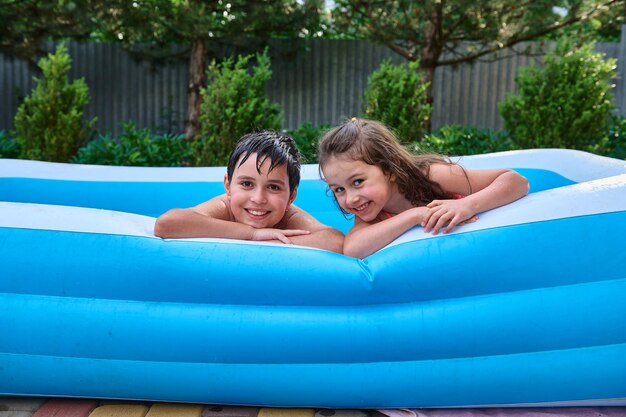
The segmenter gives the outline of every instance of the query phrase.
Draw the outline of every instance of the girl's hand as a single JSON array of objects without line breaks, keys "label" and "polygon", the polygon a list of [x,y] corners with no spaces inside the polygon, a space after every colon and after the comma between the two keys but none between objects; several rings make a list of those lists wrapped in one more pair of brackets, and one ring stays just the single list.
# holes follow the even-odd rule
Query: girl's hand
[{"label": "girl's hand", "polygon": [[291,229],[285,229],[263,228],[261,229],[255,229],[252,236],[251,240],[255,241],[259,241],[278,240],[283,243],[288,244],[292,244],[291,240],[287,237],[290,236],[307,235],[311,232],[307,230]]},{"label": "girl's hand", "polygon": [[415,225],[423,225],[429,218],[431,214],[431,210],[425,206],[417,206],[419,207],[414,207],[406,211],[413,216]]},{"label": "girl's hand", "polygon": [[470,204],[462,199],[454,200],[434,200],[426,206],[429,211],[422,223],[425,232],[433,231],[433,235],[437,235],[440,229],[445,226],[443,233],[445,234],[450,232],[458,225],[474,222],[478,219]]}]

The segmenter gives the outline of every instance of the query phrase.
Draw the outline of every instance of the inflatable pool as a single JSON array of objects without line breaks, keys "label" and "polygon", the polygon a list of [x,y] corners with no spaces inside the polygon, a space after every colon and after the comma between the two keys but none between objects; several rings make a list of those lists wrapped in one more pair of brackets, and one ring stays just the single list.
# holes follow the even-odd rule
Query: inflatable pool
[{"label": "inflatable pool", "polygon": [[[471,168],[512,167],[530,179],[532,194],[512,204],[481,214],[480,219],[447,235],[431,236],[415,227],[385,248],[363,260],[311,248],[219,239],[162,240],[152,235],[155,217],[172,207],[190,206],[222,192],[223,168],[142,168],[86,166],[0,159],[0,395],[94,397],[248,405],[356,408],[557,405],[626,405],[626,162],[568,150],[532,150],[461,158],[460,163]],[[296,204],[345,232],[351,223],[336,210],[313,166],[305,166]]]}]

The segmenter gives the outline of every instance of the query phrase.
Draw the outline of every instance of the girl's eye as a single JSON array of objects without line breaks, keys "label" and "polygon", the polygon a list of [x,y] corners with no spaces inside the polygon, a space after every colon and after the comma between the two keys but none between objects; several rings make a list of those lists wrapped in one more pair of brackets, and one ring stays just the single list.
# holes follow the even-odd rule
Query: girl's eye
[{"label": "girl's eye", "polygon": [[363,184],[362,183],[365,181],[362,179],[356,179],[353,181],[353,185],[355,186],[359,186]]},{"label": "girl's eye", "polygon": [[344,190],[344,188],[342,187],[337,187],[333,190],[334,194],[338,194],[343,192]]}]

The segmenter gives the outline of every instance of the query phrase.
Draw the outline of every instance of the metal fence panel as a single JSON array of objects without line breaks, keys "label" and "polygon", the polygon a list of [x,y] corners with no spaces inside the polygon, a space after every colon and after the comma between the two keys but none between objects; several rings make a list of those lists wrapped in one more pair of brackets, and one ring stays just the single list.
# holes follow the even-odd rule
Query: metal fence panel
[{"label": "metal fence panel", "polygon": [[[330,40],[317,39],[309,42],[305,52],[294,53],[290,41],[273,41],[272,46],[272,62],[273,76],[267,86],[267,94],[271,100],[280,104],[284,111],[284,128],[293,129],[308,121],[314,125],[339,123],[345,118],[361,114],[363,93],[369,77],[386,58],[398,63],[404,60],[385,47],[364,41]],[[98,117],[96,126],[100,133],[120,134],[122,122],[133,121],[140,127],[149,127],[160,131],[183,132],[187,99],[188,67],[185,61],[165,63],[153,69],[149,64],[135,60],[117,44],[105,43],[72,43],[67,44],[73,61],[70,79],[84,78],[89,87],[91,100],[86,110],[86,117]],[[438,68],[434,82],[434,108],[432,118],[433,129],[450,124],[472,125],[494,129],[502,129],[503,122],[498,112],[497,103],[505,99],[507,94],[515,92],[515,77],[520,67],[537,64],[539,58],[515,55],[504,59]],[[20,102],[36,86],[32,78],[37,74],[24,62],[0,55],[0,129],[10,130],[13,118]],[[595,49],[609,57],[618,58],[626,55],[626,48],[623,43],[598,43]],[[619,114],[626,114],[626,95],[622,83],[624,68],[619,68],[620,77],[616,78],[614,92]]]}]

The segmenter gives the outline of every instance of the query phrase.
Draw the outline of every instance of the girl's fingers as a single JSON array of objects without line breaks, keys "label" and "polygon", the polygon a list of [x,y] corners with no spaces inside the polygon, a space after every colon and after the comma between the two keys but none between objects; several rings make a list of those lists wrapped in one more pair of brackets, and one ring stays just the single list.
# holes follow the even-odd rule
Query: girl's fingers
[{"label": "girl's fingers", "polygon": [[439,231],[445,224],[447,224],[449,220],[452,216],[449,212],[445,212],[442,210],[438,210],[431,220],[431,224],[432,232],[435,236]]},{"label": "girl's fingers", "polygon": [[450,222],[454,215],[450,213],[446,213],[440,217],[433,231],[434,236],[435,235],[439,233],[440,229]]},{"label": "girl's fingers", "polygon": [[475,215],[470,218],[464,221],[463,224],[476,222],[479,219],[478,216]]},{"label": "girl's fingers", "polygon": [[427,212],[422,220],[421,224],[420,224],[425,230],[427,232],[426,228],[429,221],[432,216],[433,212],[429,210]]},{"label": "girl's fingers", "polygon": [[449,222],[443,233],[446,234],[450,232],[458,225],[461,220],[460,216],[457,215]]},{"label": "girl's fingers", "polygon": [[429,211],[424,221],[423,220],[424,231],[428,233],[436,224],[439,218],[443,213],[442,211],[443,207],[439,206],[433,206]]}]

